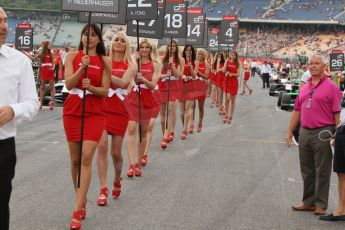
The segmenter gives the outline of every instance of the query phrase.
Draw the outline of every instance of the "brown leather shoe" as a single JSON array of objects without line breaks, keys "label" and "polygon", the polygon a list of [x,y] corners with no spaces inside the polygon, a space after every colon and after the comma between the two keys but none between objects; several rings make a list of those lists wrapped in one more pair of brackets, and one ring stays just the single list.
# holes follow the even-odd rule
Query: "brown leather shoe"
[{"label": "brown leather shoe", "polygon": [[317,207],[314,212],[315,215],[325,215],[326,211],[327,210]]},{"label": "brown leather shoe", "polygon": [[302,204],[300,205],[292,206],[292,209],[296,211],[315,211],[317,208],[314,206],[309,206]]}]

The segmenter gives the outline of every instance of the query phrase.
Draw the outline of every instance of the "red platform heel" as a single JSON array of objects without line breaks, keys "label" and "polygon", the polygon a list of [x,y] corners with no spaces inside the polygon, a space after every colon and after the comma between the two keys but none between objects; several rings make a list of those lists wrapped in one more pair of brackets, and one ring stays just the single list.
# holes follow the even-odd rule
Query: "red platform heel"
[{"label": "red platform heel", "polygon": [[112,196],[115,200],[116,199],[120,196],[121,192],[121,186],[122,188],[121,181],[121,180],[117,182],[114,181],[113,185]]},{"label": "red platform heel", "polygon": [[[82,211],[80,210],[75,212],[74,212],[72,216],[72,219],[70,223],[70,229],[73,230],[79,230],[81,228],[82,224],[82,218],[81,213]],[[72,221],[75,220],[79,222]]]},{"label": "red platform heel", "polygon": [[107,199],[109,192],[107,188],[108,187],[105,187],[100,189],[99,197],[97,201],[97,204],[100,206],[106,206],[107,204]]},{"label": "red platform heel", "polygon": [[193,134],[194,126],[194,124],[191,124],[189,129],[189,133],[192,134]]},{"label": "red platform heel", "polygon": [[136,177],[140,177],[142,174],[142,172],[140,168],[139,169],[139,165],[138,162],[135,166],[135,175]]},{"label": "red platform heel", "polygon": [[184,140],[186,139],[187,135],[187,130],[183,130],[181,135],[181,139]]},{"label": "red platform heel", "polygon": [[168,144],[167,146],[168,140],[165,138],[164,137],[161,143],[161,148],[163,149],[167,148]]},{"label": "red platform heel", "polygon": [[141,160],[141,166],[144,167],[146,166],[148,162],[147,156],[148,155],[144,153],[143,158]]},{"label": "red platform heel", "polygon": [[131,178],[133,178],[134,174],[134,165],[132,164],[131,163],[127,172],[127,176]]},{"label": "red platform heel", "polygon": [[174,139],[174,131],[171,131],[168,136],[167,138],[168,142],[172,142]]},{"label": "red platform heel", "polygon": [[53,110],[54,107],[54,103],[52,102],[50,102],[50,107],[49,105],[50,110]]},{"label": "red platform heel", "polygon": [[85,219],[87,213],[86,210],[87,199],[86,199],[82,207],[81,212],[81,218],[84,219]]},{"label": "red platform heel", "polygon": [[202,130],[202,124],[199,124],[197,130],[197,132],[201,132]]},{"label": "red platform heel", "polygon": [[228,121],[228,116],[225,116],[223,120],[223,122],[225,125]]}]

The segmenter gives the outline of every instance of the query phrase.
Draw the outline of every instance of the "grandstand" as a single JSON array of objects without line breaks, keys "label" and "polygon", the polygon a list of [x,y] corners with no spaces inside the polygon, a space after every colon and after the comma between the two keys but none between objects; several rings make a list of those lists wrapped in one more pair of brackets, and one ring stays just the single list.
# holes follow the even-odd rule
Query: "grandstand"
[{"label": "grandstand", "polygon": [[[237,50],[241,56],[258,57],[294,58],[303,51],[308,55],[315,52],[326,53],[333,49],[344,48],[345,40],[345,30],[342,25],[345,24],[345,0],[189,0],[189,7],[203,7],[209,21],[210,27],[219,27],[220,21],[224,15],[237,15],[240,21],[240,37]],[[78,23],[77,14],[72,12],[62,12],[58,10],[31,10],[5,9],[8,13],[9,19],[10,34],[8,37],[8,43],[14,43],[14,33],[16,25],[23,22],[30,22],[34,30],[34,45],[38,45],[44,40],[52,41],[55,47],[78,46],[81,28],[86,23]],[[125,31],[126,27],[113,25],[106,25],[103,30],[106,47],[108,47],[114,34],[118,31]],[[130,42],[135,46],[135,40]]]}]

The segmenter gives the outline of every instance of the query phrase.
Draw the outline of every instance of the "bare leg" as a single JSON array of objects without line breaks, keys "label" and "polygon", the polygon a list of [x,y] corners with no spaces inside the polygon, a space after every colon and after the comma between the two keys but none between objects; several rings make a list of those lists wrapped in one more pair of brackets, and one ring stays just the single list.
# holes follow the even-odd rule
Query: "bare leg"
[{"label": "bare leg", "polygon": [[137,123],[133,121],[129,121],[127,129],[127,143],[128,157],[130,165],[134,165],[137,162],[136,159],[138,148],[136,136],[137,136]]},{"label": "bare leg", "polygon": [[97,159],[96,164],[97,162],[97,167],[99,175],[100,185],[101,188],[107,187],[106,180],[107,176],[108,162],[107,154],[108,150],[108,135],[107,131],[104,131],[98,144],[97,149],[98,154],[97,155]]},{"label": "bare leg", "polygon": [[50,103],[54,103],[55,95],[55,84],[54,80],[50,80],[49,82],[50,90],[51,99]]},{"label": "bare leg", "polygon": [[112,136],[111,150],[111,154],[113,162],[114,172],[114,182],[116,182],[120,181],[123,164],[122,150],[123,138],[124,137],[118,136]]},{"label": "bare leg", "polygon": [[[71,158],[72,164],[72,179],[75,186],[76,192],[77,193],[76,200],[74,208],[74,211],[78,211],[82,209],[85,202],[91,179],[92,163],[93,156],[96,149],[97,143],[93,141],[84,141],[83,144],[81,167],[80,188],[76,188],[76,184],[78,168],[79,152],[80,147],[78,142],[68,142]],[[73,219],[74,222],[78,222],[79,220]]]},{"label": "bare leg", "polygon": [[231,104],[230,116],[233,117],[234,111],[235,111],[236,99],[236,95],[232,95],[230,96]]},{"label": "bare leg", "polygon": [[44,95],[45,91],[44,93],[45,89],[45,80],[41,80],[40,87],[40,106],[44,105],[43,104]]},{"label": "bare leg", "polygon": [[198,100],[199,116],[199,120],[198,127],[202,127],[203,120],[204,114],[204,108],[205,100]]},{"label": "bare leg", "polygon": [[150,121],[150,122],[147,129],[147,142],[144,153],[145,154],[147,155],[149,151],[151,143],[152,143],[153,131],[154,126],[156,119],[157,118],[152,118]]},{"label": "bare leg", "polygon": [[165,102],[161,104],[160,115],[161,125],[162,133],[163,137],[166,129],[166,109],[167,103]]},{"label": "bare leg", "polygon": [[185,115],[185,109],[186,101],[179,101],[180,109],[180,118],[182,123],[182,127],[184,125]]},{"label": "bare leg", "polygon": [[338,179],[338,185],[339,201],[338,205],[334,213],[334,215],[345,215],[345,174],[343,173],[337,173]]}]

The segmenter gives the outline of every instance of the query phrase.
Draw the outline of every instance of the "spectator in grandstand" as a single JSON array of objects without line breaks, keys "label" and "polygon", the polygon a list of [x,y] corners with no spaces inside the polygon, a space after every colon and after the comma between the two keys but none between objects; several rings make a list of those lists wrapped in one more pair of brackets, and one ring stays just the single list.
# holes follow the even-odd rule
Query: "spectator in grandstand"
[{"label": "spectator in grandstand", "polygon": [[293,114],[292,112],[289,128],[286,137],[286,143],[290,147],[294,129],[300,120],[299,154],[301,171],[304,185],[303,192],[302,204],[293,206],[292,209],[298,211],[314,211],[314,215],[324,215],[328,205],[328,200],[332,160],[332,150],[329,142],[321,140],[319,136],[322,132],[329,132],[334,133],[335,127],[339,125],[341,94],[337,86],[324,75],[325,65],[325,61],[323,57],[319,55],[312,55],[309,61],[309,69],[312,76],[309,79],[306,86],[302,87],[296,99]]},{"label": "spectator in grandstand", "polygon": [[268,63],[267,61],[264,61],[263,65],[261,67],[261,74],[263,85],[263,89],[265,88],[265,84],[267,88],[270,88],[270,84],[269,80],[271,73],[271,67]]},{"label": "spectator in grandstand", "polygon": [[334,221],[338,221],[345,222],[345,94],[344,92],[341,104],[342,107],[340,115],[340,126],[337,127],[335,138],[333,144],[335,148],[334,150],[334,154],[333,171],[337,173],[338,179],[338,193],[339,201],[336,210],[332,213],[326,216],[321,216],[319,220]]},{"label": "spectator in grandstand", "polygon": [[12,180],[15,174],[16,156],[15,144],[16,124],[23,120],[31,119],[37,112],[39,108],[39,104],[35,87],[34,77],[30,61],[21,53],[12,48],[8,47],[4,45],[8,34],[7,16],[3,9],[0,7],[0,80],[2,84],[0,88],[0,161],[0,229],[5,230],[9,230],[9,204],[12,188]]},{"label": "spectator in grandstand", "polygon": [[53,110],[54,104],[55,91],[54,72],[55,67],[54,64],[54,59],[53,54],[51,50],[51,43],[47,41],[46,40],[43,44],[42,49],[34,56],[30,55],[29,53],[25,52],[23,53],[26,55],[32,60],[40,59],[41,60],[40,73],[40,80],[41,78],[40,87],[40,102],[41,104],[40,109],[42,109],[43,101],[45,93],[45,87],[46,81],[49,81],[50,94],[51,98],[50,105],[50,110]]}]

